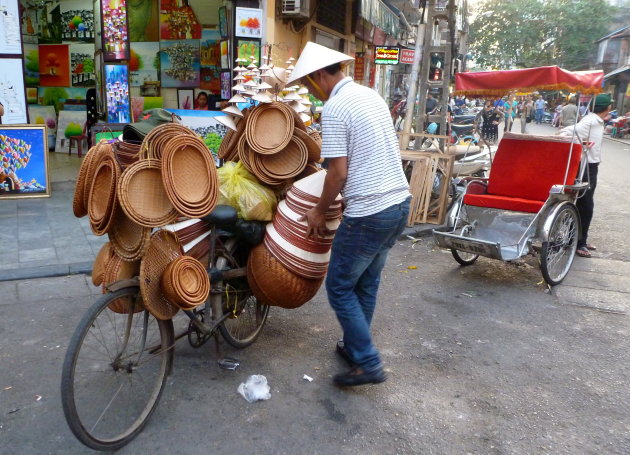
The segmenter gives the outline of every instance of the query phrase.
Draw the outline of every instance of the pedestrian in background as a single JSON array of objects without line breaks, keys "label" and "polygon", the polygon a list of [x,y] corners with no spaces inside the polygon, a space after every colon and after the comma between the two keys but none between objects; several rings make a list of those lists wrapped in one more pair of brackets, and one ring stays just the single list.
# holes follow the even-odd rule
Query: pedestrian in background
[{"label": "pedestrian in background", "polygon": [[487,100],[482,110],[478,115],[476,119],[478,129],[479,129],[481,137],[490,145],[492,145],[496,143],[498,139],[498,126],[501,119],[501,114],[495,109],[491,100]]},{"label": "pedestrian in background", "polygon": [[287,84],[301,80],[314,95],[326,102],[322,114],[322,157],[326,159],[328,171],[320,201],[304,217],[308,224],[307,235],[322,236],[328,234],[324,214],[338,194],[342,193],[345,207],[341,223],[334,237],[326,282],[326,288],[329,301],[343,330],[343,340],[337,343],[336,351],[351,367],[349,372],[333,376],[334,383],[342,387],[384,382],[386,378],[379,353],[372,342],[371,325],[382,271],[389,251],[403,230],[407,220],[410,202],[409,187],[401,164],[398,142],[386,103],[374,90],[356,83],[341,71],[341,62],[350,61],[351,57],[309,41],[299,58]]},{"label": "pedestrian in background", "polygon": [[505,115],[504,131],[511,131],[512,126],[518,110],[518,103],[515,98],[514,94],[510,94],[508,98],[504,104],[504,117]]},{"label": "pedestrian in background", "polygon": [[537,124],[541,124],[543,120],[544,116],[545,106],[545,102],[542,96],[539,95],[537,100],[535,102],[535,120]]},{"label": "pedestrian in background", "polygon": [[560,123],[562,127],[570,126],[576,123],[578,113],[578,109],[575,101],[575,97],[571,97],[566,105],[562,110],[561,114]]},{"label": "pedestrian in background", "polygon": [[580,214],[581,226],[581,234],[578,240],[576,254],[582,257],[591,258],[591,251],[597,248],[593,245],[588,243],[588,235],[594,209],[594,195],[597,184],[598,167],[601,160],[601,150],[603,139],[605,121],[609,116],[613,99],[610,94],[601,94],[596,96],[593,112],[588,114],[574,126],[569,126],[562,129],[559,134],[571,136],[574,130],[581,140],[591,142],[592,146],[587,149],[587,170],[583,180],[589,182],[589,188],[582,197],[578,198],[576,205]]},{"label": "pedestrian in background", "polygon": [[520,112],[521,128],[521,134],[527,134],[528,129],[527,124],[531,122],[533,115],[533,102],[531,96],[527,95],[522,103],[522,108]]}]

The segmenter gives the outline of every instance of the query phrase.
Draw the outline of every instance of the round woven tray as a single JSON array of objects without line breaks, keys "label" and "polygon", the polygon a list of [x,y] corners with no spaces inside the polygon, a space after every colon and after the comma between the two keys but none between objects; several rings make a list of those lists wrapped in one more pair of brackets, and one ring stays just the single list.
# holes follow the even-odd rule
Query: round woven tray
[{"label": "round woven tray", "polygon": [[294,131],[294,135],[303,141],[306,146],[308,153],[308,162],[318,162],[321,158],[321,145],[316,142],[314,138],[307,133],[301,130],[296,128]]},{"label": "round woven tray", "polygon": [[300,174],[304,169],[307,163],[308,151],[303,141],[296,136],[293,136],[287,145],[281,152],[270,155],[256,154],[253,160],[254,166],[266,174],[269,178],[284,179],[294,177]]},{"label": "round woven tray", "polygon": [[167,267],[162,275],[161,284],[161,288],[165,297],[171,302],[185,310],[190,310],[202,304],[207,300],[210,290],[210,284],[208,275],[204,267],[198,260],[188,256],[182,256],[172,261]]},{"label": "round woven tray", "polygon": [[120,172],[120,168],[112,152],[109,151],[100,156],[100,163],[94,174],[88,202],[88,213],[90,220],[90,225],[93,232],[96,236],[104,235],[108,230],[111,224],[117,204],[116,190]]},{"label": "round woven tray", "polygon": [[146,158],[151,157],[157,159],[161,158],[164,144],[172,138],[181,135],[197,136],[191,129],[177,123],[166,123],[153,128],[145,137],[141,146],[140,158]]},{"label": "round woven tray", "polygon": [[227,161],[234,161],[238,156],[238,150],[237,146],[240,138],[245,132],[249,112],[249,108],[243,111],[244,117],[235,119],[237,128],[236,131],[228,128],[228,130],[220,145],[217,155],[218,157]]},{"label": "round woven tray", "polygon": [[91,148],[83,159],[78,175],[73,198],[73,212],[76,217],[82,217],[88,214],[88,200],[94,173],[96,169],[94,162],[96,160],[100,160],[100,155],[108,149],[103,140]]},{"label": "round woven tray", "polygon": [[[103,292],[106,293],[106,287],[117,281],[133,278],[138,275],[140,265],[140,261],[129,262],[114,254],[108,263],[103,278]],[[137,300],[134,305],[130,297],[121,297],[110,304],[108,307],[111,311],[122,314],[127,314],[131,311],[135,313],[144,310],[143,305]]]},{"label": "round woven tray", "polygon": [[183,255],[183,251],[175,233],[165,230],[158,230],[151,237],[147,251],[141,261],[140,270],[140,286],[144,304],[150,313],[159,319],[164,320],[170,319],[179,311],[179,307],[170,302],[162,293],[160,283],[163,274],[170,262]]},{"label": "round woven tray", "polygon": [[117,190],[120,204],[127,216],[139,225],[146,227],[160,227],[173,222],[178,215],[166,192],[162,180],[161,165],[158,160],[151,159],[138,161],[126,169],[120,178]]},{"label": "round woven tray", "polygon": [[294,126],[294,117],[280,102],[274,102],[269,104],[262,104],[253,109],[247,119],[247,123],[245,132],[250,147],[260,154],[274,154],[284,149],[287,145],[293,134]]},{"label": "round woven tray", "polygon": [[111,245],[116,254],[127,261],[134,261],[142,257],[148,246],[151,234],[151,228],[142,226],[133,221],[127,216],[119,205],[115,208],[115,214],[108,233]]},{"label": "round woven tray", "polygon": [[268,250],[263,243],[251,250],[247,263],[247,279],[253,293],[261,303],[290,309],[300,307],[314,297],[322,284],[323,278],[312,280],[299,277],[284,267]]},{"label": "round woven tray", "polygon": [[96,286],[100,286],[103,282],[104,276],[105,271],[108,263],[114,254],[114,251],[109,241],[102,246],[97,255],[93,264],[91,279],[93,284]]}]

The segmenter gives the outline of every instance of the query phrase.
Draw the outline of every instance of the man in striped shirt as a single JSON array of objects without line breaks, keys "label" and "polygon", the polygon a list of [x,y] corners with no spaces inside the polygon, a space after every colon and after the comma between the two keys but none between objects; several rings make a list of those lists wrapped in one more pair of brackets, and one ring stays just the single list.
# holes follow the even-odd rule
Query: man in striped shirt
[{"label": "man in striped shirt", "polygon": [[326,282],[328,297],[343,330],[343,341],[337,342],[337,353],[345,359],[352,368],[349,372],[334,376],[333,380],[339,387],[384,382],[386,378],[379,354],[372,342],[370,329],[382,270],[389,251],[404,228],[409,210],[410,195],[407,181],[402,169],[397,139],[387,105],[379,95],[371,89],[357,84],[341,71],[341,63],[353,59],[349,56],[309,42],[302,53],[288,82],[301,80],[315,96],[326,102],[322,114],[322,156],[326,159],[328,170],[321,198],[317,206],[306,214],[309,235],[326,236],[325,212],[338,194],[342,193],[345,206],[343,217],[334,239]]}]

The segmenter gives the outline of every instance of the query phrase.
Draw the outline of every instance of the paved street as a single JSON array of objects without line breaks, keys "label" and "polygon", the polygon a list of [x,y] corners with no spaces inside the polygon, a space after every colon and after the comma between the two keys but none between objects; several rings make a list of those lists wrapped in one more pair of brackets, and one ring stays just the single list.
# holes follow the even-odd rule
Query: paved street
[{"label": "paved street", "polygon": [[[389,372],[389,382],[345,391],[332,386],[330,377],[344,367],[333,351],[340,330],[322,291],[308,305],[293,311],[274,308],[259,340],[251,348],[236,352],[226,347],[227,354],[238,358],[242,365],[234,372],[219,370],[211,342],[197,351],[180,339],[175,354],[174,369],[156,414],[141,435],[118,453],[125,454],[252,454],[630,454],[630,349],[630,249],[625,235],[630,217],[630,197],[625,183],[630,172],[630,145],[606,140],[600,173],[591,241],[598,246],[593,259],[577,258],[565,283],[550,292],[544,287],[535,257],[508,264],[482,258],[468,269],[459,267],[449,253],[434,248],[431,238],[399,242],[393,250],[384,273],[374,326],[375,338]],[[59,393],[61,366],[69,338],[80,317],[98,293],[84,274],[63,277],[0,282],[0,454],[91,454],[71,434],[63,417]],[[264,374],[271,384],[271,400],[249,404],[235,390],[251,374]],[[312,384],[302,379],[304,373],[314,378]]]}]

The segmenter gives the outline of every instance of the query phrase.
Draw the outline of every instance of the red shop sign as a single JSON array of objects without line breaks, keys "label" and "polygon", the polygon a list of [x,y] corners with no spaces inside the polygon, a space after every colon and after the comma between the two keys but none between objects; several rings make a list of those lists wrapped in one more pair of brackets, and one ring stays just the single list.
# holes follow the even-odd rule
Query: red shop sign
[{"label": "red shop sign", "polygon": [[362,53],[361,55],[357,54],[356,55],[354,63],[354,79],[357,80],[361,81],[364,79],[365,75],[365,58]]},{"label": "red shop sign", "polygon": [[400,63],[407,64],[412,64],[414,59],[415,51],[412,49],[405,49],[401,48],[400,51],[400,60],[399,58]]}]

